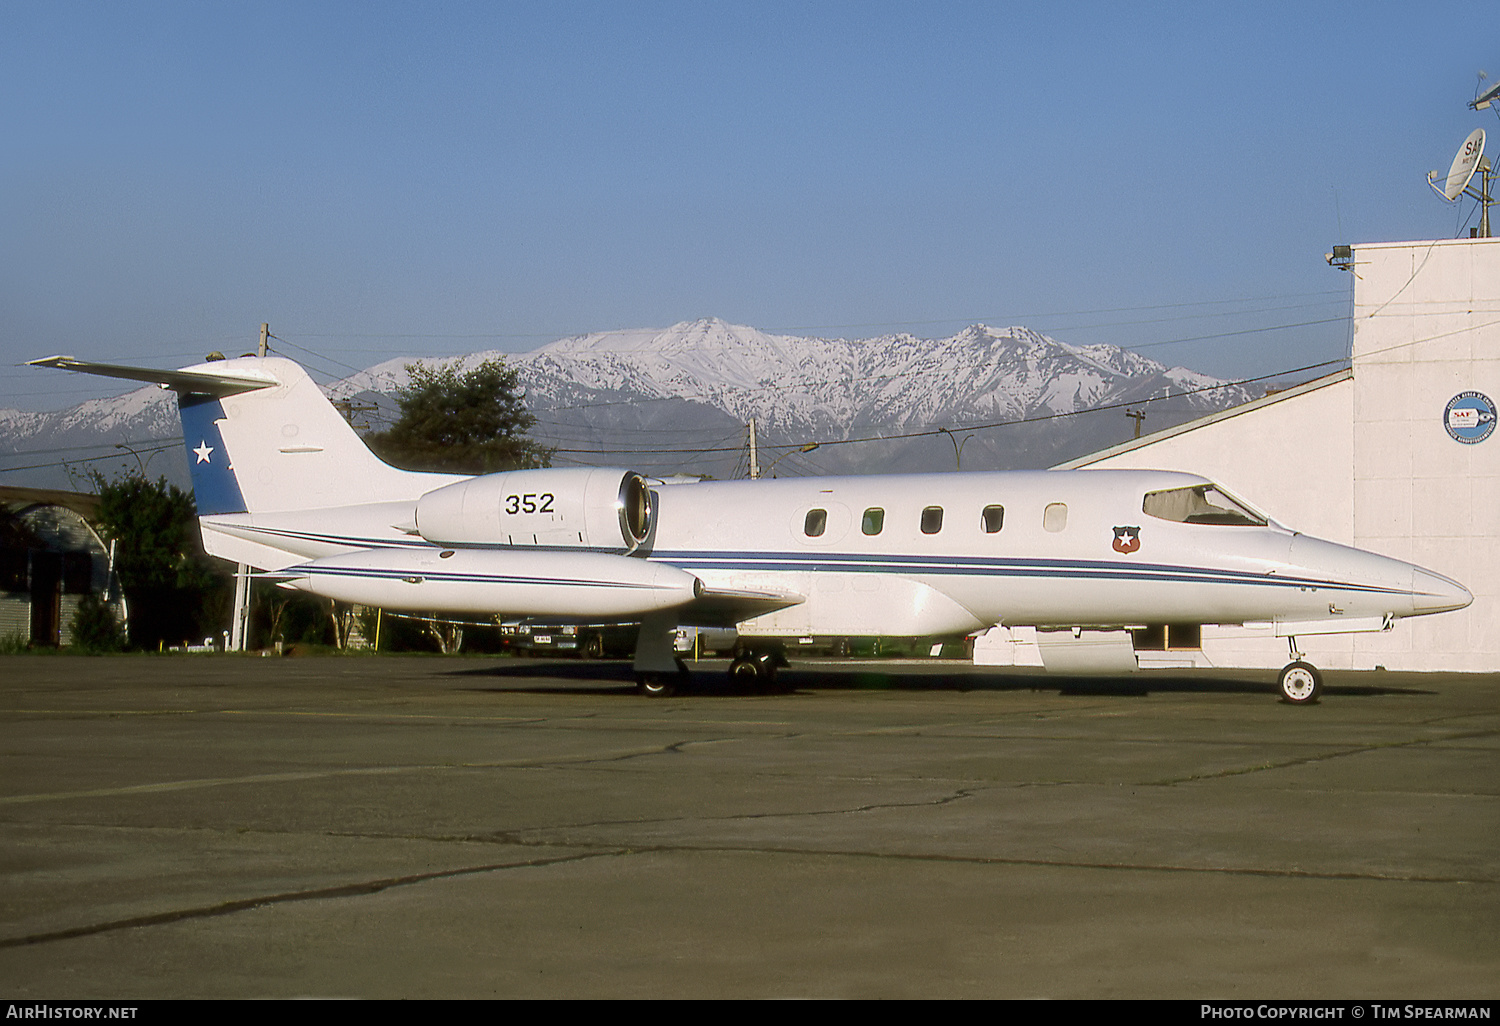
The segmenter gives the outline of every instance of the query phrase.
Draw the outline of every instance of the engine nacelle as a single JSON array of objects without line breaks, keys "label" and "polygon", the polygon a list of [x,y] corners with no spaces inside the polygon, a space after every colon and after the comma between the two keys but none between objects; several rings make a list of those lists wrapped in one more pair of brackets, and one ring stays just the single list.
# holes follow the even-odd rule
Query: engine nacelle
[{"label": "engine nacelle", "polygon": [[653,498],[645,481],[639,474],[618,468],[520,470],[490,474],[435,489],[419,498],[415,517],[418,533],[429,542],[441,545],[481,544],[532,547],[582,547],[632,552],[650,536]]},{"label": "engine nacelle", "polygon": [[695,576],[668,564],[605,552],[517,551],[420,548],[364,550],[325,557],[279,571],[285,587],[355,604],[385,608],[485,616],[496,615],[540,616],[564,622],[632,622],[656,612],[686,605],[698,596],[702,587]]}]

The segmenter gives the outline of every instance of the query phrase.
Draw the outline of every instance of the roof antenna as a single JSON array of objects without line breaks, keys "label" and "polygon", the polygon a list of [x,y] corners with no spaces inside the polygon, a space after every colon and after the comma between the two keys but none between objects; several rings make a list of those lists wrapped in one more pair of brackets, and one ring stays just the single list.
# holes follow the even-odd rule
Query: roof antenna
[{"label": "roof antenna", "polygon": [[1488,78],[1487,72],[1481,69],[1478,73],[1478,83],[1474,100],[1468,104],[1469,108],[1475,110],[1488,109],[1495,100],[1500,97],[1500,82],[1486,89],[1483,88],[1483,84]]}]

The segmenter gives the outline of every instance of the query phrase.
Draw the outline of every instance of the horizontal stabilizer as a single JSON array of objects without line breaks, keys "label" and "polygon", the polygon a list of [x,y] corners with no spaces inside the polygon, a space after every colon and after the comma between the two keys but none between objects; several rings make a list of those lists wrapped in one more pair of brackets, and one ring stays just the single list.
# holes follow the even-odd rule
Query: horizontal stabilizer
[{"label": "horizontal stabilizer", "polygon": [[221,397],[274,386],[280,383],[274,376],[263,371],[241,367],[232,372],[223,373],[185,370],[162,370],[82,361],[70,356],[58,355],[31,361],[27,365],[55,368],[102,376],[152,383],[185,394],[199,394]]}]

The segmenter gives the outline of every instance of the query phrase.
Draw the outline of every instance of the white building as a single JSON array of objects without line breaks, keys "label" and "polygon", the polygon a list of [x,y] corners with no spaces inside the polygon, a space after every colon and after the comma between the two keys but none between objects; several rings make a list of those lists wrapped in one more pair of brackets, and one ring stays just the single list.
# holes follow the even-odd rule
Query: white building
[{"label": "white building", "polygon": [[[1214,479],[1295,530],[1416,563],[1465,583],[1475,600],[1466,610],[1399,621],[1389,633],[1298,637],[1299,648],[1317,665],[1331,668],[1482,671],[1500,671],[1500,434],[1493,417],[1500,396],[1500,238],[1360,245],[1353,248],[1353,368],[1221,413],[1069,462],[1063,468],[1152,468],[1190,471]],[[1274,667],[1287,662],[1287,643],[1262,629],[1204,627],[1201,651],[1167,653],[1174,658],[1142,656],[1142,666],[1191,661],[1217,666]]]}]

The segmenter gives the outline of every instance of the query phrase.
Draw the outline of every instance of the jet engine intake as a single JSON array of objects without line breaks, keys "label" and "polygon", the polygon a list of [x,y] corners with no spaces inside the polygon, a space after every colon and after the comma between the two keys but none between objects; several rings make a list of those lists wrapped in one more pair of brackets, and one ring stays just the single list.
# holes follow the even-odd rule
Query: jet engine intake
[{"label": "jet engine intake", "polygon": [[435,489],[417,500],[416,529],[425,540],[440,545],[591,548],[630,553],[643,544],[652,532],[653,495],[641,475],[619,468],[566,468],[510,471],[481,476]]}]

